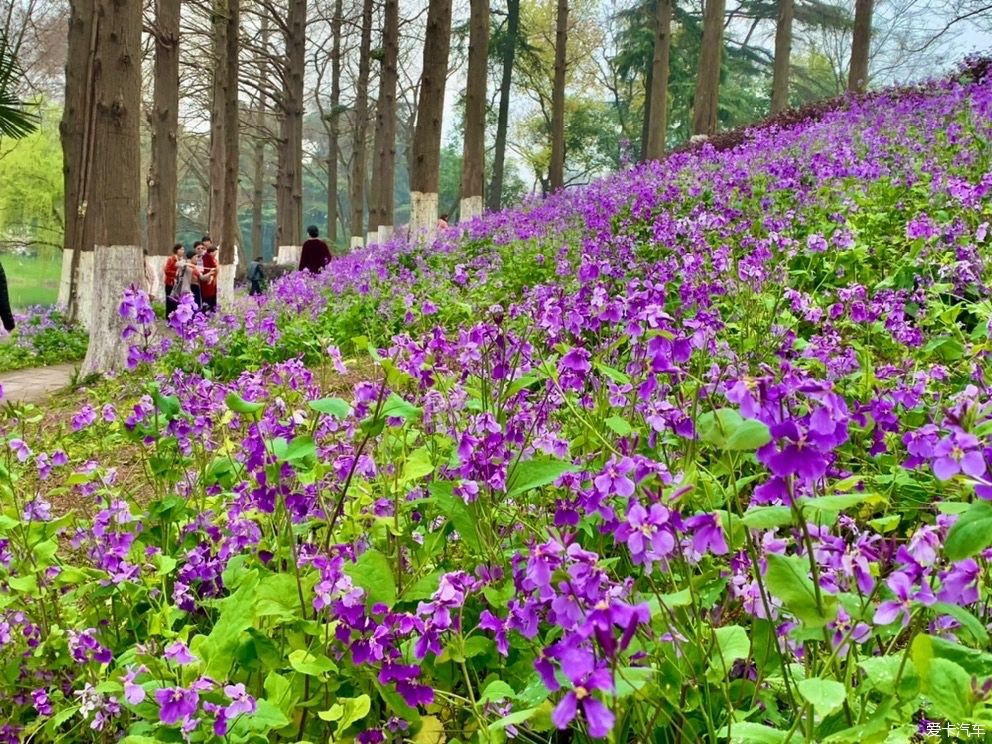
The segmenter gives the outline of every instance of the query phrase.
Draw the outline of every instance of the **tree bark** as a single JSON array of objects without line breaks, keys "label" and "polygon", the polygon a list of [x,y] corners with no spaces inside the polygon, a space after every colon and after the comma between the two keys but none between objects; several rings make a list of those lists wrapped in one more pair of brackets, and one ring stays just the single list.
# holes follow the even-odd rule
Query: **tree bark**
[{"label": "tree bark", "polygon": [[[257,135],[254,143],[252,205],[252,224],[251,243],[254,256],[264,258],[263,235],[264,180],[265,160],[265,141],[261,134],[266,122],[266,95],[268,84],[268,65],[260,62],[255,101],[255,116]],[[268,50],[269,34],[268,16],[263,13],[260,22],[260,43],[263,50]]]},{"label": "tree bark", "polygon": [[646,160],[658,160],[663,157],[666,147],[667,125],[667,100],[671,38],[672,0],[655,0],[655,28],[654,49],[651,70],[651,80],[647,117]]},{"label": "tree bark", "polygon": [[233,300],[235,275],[238,258],[239,231],[238,211],[240,161],[239,62],[239,41],[240,15],[239,0],[227,0],[226,68],[223,72],[226,78],[224,107],[225,111],[224,151],[225,165],[223,202],[224,206],[219,245],[219,267],[216,281],[219,302],[224,303]]},{"label": "tree bark", "polygon": [[792,29],[794,14],[794,0],[779,0],[777,24],[776,29],[771,105],[771,113],[777,113],[789,107],[789,91],[790,63],[792,40]]},{"label": "tree bark", "polygon": [[399,33],[399,0],[385,0],[383,27],[383,55],[377,109],[377,116],[373,150],[374,160],[370,193],[369,225],[368,230],[370,238],[375,231],[378,242],[384,242],[391,234],[394,223],[394,194],[396,143],[396,100],[398,80]]},{"label": "tree bark", "polygon": [[507,29],[503,53],[497,125],[494,148],[493,172],[488,194],[487,205],[490,211],[498,211],[502,205],[502,192],[503,188],[512,74],[519,31],[520,11],[520,0],[507,0]]},{"label": "tree bark", "polygon": [[343,19],[342,0],[336,0],[331,24],[332,36],[330,118],[328,125],[328,148],[327,171],[328,184],[327,193],[327,226],[328,242],[332,248],[337,245],[338,201],[339,124],[341,79],[341,38]]},{"label": "tree bark", "polygon": [[706,0],[704,13],[701,49],[693,106],[693,126],[692,131],[694,135],[711,135],[716,132],[718,125],[718,115],[720,71],[723,48],[723,35],[725,16],[725,0]]},{"label": "tree bark", "polygon": [[96,0],[98,23],[95,47],[93,105],[95,112],[94,126],[91,191],[94,197],[91,214],[95,244],[94,269],[100,281],[95,283],[90,340],[82,368],[83,375],[116,371],[125,367],[127,344],[121,343],[121,333],[125,324],[118,310],[124,290],[130,285],[143,286],[144,276],[139,216],[139,200],[141,173],[139,124],[141,97],[140,75],[141,53],[141,0]]},{"label": "tree bark", "polygon": [[465,124],[459,221],[468,221],[483,214],[483,205],[485,152],[485,140],[490,12],[488,0],[471,0],[470,27],[466,97]]},{"label": "tree bark", "polygon": [[369,82],[373,0],[363,0],[362,10],[358,77],[356,83],[352,125],[353,141],[350,188],[351,226],[350,235],[352,248],[361,247],[365,241],[365,234],[363,229],[365,213],[365,192],[368,118],[368,86]]},{"label": "tree bark", "polygon": [[63,154],[64,202],[65,227],[62,274],[60,283],[59,304],[66,307],[69,320],[89,327],[92,290],[92,259],[93,243],[92,220],[88,218],[87,199],[90,190],[93,138],[95,120],[93,103],[94,56],[97,40],[98,22],[94,0],[73,0],[70,5],[67,45],[65,104],[60,129]]},{"label": "tree bark", "polygon": [[291,0],[287,21],[286,50],[286,65],[283,77],[285,81],[282,98],[283,114],[280,133],[277,186],[277,246],[301,246],[302,222],[302,176],[303,94],[305,51],[306,16],[307,6],[306,0]]},{"label": "tree bark", "polygon": [[156,272],[160,271],[166,257],[170,254],[176,238],[177,146],[179,92],[179,38],[180,0],[156,0],[155,49],[153,105],[148,115],[151,135],[151,160],[147,180],[148,197],[147,220],[147,246],[149,254],[160,260],[153,261]]},{"label": "tree bark", "polygon": [[426,31],[417,115],[413,144],[413,165],[410,178],[411,202],[410,233],[429,241],[437,229],[440,155],[444,97],[449,57],[452,5],[451,0],[429,0]]},{"label": "tree bark", "polygon": [[554,76],[552,95],[551,134],[551,159],[549,171],[549,189],[553,192],[564,187],[565,137],[565,94],[568,10],[568,0],[558,0],[557,7]]},{"label": "tree bark", "polygon": [[226,163],[225,135],[226,131],[226,104],[228,80],[228,45],[227,40],[228,30],[229,0],[213,0],[212,11],[212,56],[210,60],[213,78],[211,111],[208,216],[208,232],[214,240],[218,239],[223,230]]},{"label": "tree bark", "polygon": [[856,0],[852,44],[849,71],[848,90],[852,92],[861,92],[866,89],[869,77],[869,58],[872,26],[873,0]]}]

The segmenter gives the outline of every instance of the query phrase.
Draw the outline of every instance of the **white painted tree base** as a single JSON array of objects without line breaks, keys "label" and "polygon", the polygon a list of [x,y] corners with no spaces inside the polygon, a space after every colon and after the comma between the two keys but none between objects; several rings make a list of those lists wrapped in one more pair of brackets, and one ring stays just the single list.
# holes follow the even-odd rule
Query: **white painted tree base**
[{"label": "white painted tree base", "polygon": [[[94,274],[93,265],[93,251],[81,251],[78,269],[78,282],[77,286],[78,312],[77,322],[84,328],[89,329],[92,309],[93,279]],[[72,251],[63,249],[63,258],[58,299],[57,304],[64,309],[68,309],[71,287],[72,261]]]},{"label": "white painted tree base", "polygon": [[222,310],[230,307],[235,297],[235,281],[238,263],[231,264],[220,264],[218,276],[218,292],[217,297],[219,306]]},{"label": "white painted tree base", "polygon": [[378,227],[378,243],[382,246],[392,239],[394,232],[394,226],[390,225],[384,225]]},{"label": "white painted tree base", "polygon": [[151,301],[156,302],[165,303],[164,276],[164,268],[169,256],[151,255],[145,258],[153,273],[154,280],[151,295]]},{"label": "white painted tree base", "polygon": [[425,193],[414,191],[411,195],[410,239],[415,241],[430,242],[437,233],[438,209],[438,193]]},{"label": "white painted tree base", "polygon": [[360,249],[364,247],[364,238],[360,236],[352,236],[350,239],[350,249],[353,250]]},{"label": "white painted tree base", "polygon": [[483,215],[484,205],[482,196],[473,196],[460,199],[460,222],[467,222]]},{"label": "white painted tree base", "polygon": [[302,246],[286,245],[278,247],[276,263],[281,264],[298,266],[299,264],[302,248]]},{"label": "white painted tree base", "polygon": [[132,285],[144,287],[144,258],[142,248],[136,245],[114,246],[98,246],[93,251],[93,274],[100,277],[100,281],[92,283],[93,295],[89,342],[86,355],[81,368],[81,375],[114,373],[126,369],[128,344],[121,341],[121,334],[128,321],[120,316],[119,309],[126,288]]},{"label": "white painted tree base", "polygon": [[370,246],[378,244],[378,230],[367,233],[365,241],[365,245]]}]

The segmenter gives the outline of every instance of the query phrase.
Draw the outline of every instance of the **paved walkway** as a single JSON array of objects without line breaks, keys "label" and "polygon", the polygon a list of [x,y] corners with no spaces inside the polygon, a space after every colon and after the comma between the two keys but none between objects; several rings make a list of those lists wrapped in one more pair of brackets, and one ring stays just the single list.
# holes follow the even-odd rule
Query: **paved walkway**
[{"label": "paved walkway", "polygon": [[70,384],[75,370],[80,366],[82,362],[77,362],[45,367],[19,370],[0,374],[0,384],[3,390],[3,400],[19,403],[38,403],[52,394],[65,388]]}]

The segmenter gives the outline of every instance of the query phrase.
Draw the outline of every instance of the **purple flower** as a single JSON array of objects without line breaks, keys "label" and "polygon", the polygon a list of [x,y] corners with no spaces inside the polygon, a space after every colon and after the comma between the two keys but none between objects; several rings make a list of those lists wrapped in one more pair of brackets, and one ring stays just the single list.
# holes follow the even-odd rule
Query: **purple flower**
[{"label": "purple flower", "polygon": [[977,562],[970,558],[954,563],[950,570],[941,574],[942,585],[936,597],[941,601],[963,606],[973,604],[979,600],[978,581],[981,572]]},{"label": "purple flower", "polygon": [[618,495],[625,498],[630,497],[635,492],[635,483],[625,475],[634,469],[634,461],[628,457],[622,457],[619,461],[613,456],[600,475],[595,478],[594,483],[597,491],[603,496]]},{"label": "purple flower", "polygon": [[166,724],[171,725],[192,716],[197,710],[199,697],[198,693],[192,689],[178,688],[163,688],[155,691],[155,698],[160,707],[159,716],[161,722]]},{"label": "purple flower", "polygon": [[700,555],[704,554],[708,551],[718,555],[727,553],[728,549],[721,524],[716,514],[704,513],[690,518],[685,521],[686,528],[692,531],[691,545],[693,551]]},{"label": "purple flower", "polygon": [[615,533],[615,539],[619,542],[625,542],[630,550],[631,558],[635,564],[646,564],[650,570],[655,561],[660,561],[672,551],[675,545],[675,539],[669,527],[669,511],[660,504],[652,504],[648,511],[639,503],[634,502],[628,510],[626,521],[620,524]]},{"label": "purple flower", "polygon": [[71,424],[74,431],[79,431],[95,423],[97,416],[96,412],[93,407],[87,404],[82,407],[71,419]]},{"label": "purple flower", "polygon": [[962,432],[956,432],[938,442],[934,448],[935,459],[933,463],[934,473],[938,480],[943,481],[948,480],[959,473],[963,473],[976,478],[984,475],[986,471],[985,459],[982,453],[979,440],[973,435]]},{"label": "purple flower", "polygon": [[13,451],[20,462],[24,462],[31,456],[32,451],[22,439],[17,438],[9,440],[9,448]]},{"label": "purple flower", "polygon": [[179,665],[184,665],[192,663],[197,659],[192,655],[188,647],[182,642],[177,640],[165,648],[164,655],[166,659]]},{"label": "purple flower", "polygon": [[136,676],[140,673],[147,671],[146,667],[142,665],[136,669],[130,669],[123,675],[122,680],[125,700],[132,705],[136,705],[142,702],[146,698],[146,693],[143,687],[134,683]]},{"label": "purple flower", "polygon": [[227,717],[232,719],[241,714],[250,714],[255,712],[256,708],[256,703],[255,698],[248,694],[244,685],[239,683],[235,685],[229,685],[224,687],[224,692],[231,702],[227,707],[225,712]]},{"label": "purple flower", "polygon": [[915,599],[927,605],[932,604],[935,600],[927,584],[923,583],[921,589],[913,593],[915,586],[909,575],[903,572],[895,572],[886,583],[895,596],[895,600],[887,600],[879,605],[872,621],[877,625],[888,625],[898,619],[903,627],[908,625],[910,618],[910,602]]},{"label": "purple flower", "polygon": [[583,376],[591,370],[591,365],[589,361],[591,354],[586,350],[575,346],[560,359],[559,366],[561,371],[568,370]]},{"label": "purple flower", "polygon": [[45,689],[37,689],[32,692],[32,697],[33,705],[40,716],[51,716],[54,711],[47,692]]},{"label": "purple flower", "polygon": [[561,660],[561,668],[573,685],[552,712],[552,721],[558,729],[566,729],[575,717],[580,709],[585,720],[589,734],[594,738],[604,738],[614,726],[614,717],[611,711],[591,693],[598,690],[609,692],[613,692],[613,684],[611,675],[607,666],[597,665],[591,652],[584,649],[572,649],[565,652]]}]

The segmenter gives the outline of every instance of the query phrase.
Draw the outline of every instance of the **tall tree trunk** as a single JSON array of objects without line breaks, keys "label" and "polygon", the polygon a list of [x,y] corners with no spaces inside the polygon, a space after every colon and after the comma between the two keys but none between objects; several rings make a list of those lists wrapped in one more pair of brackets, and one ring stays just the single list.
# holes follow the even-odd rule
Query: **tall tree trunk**
[{"label": "tall tree trunk", "polygon": [[663,157],[666,145],[667,125],[667,93],[669,74],[669,63],[671,39],[672,0],[655,0],[655,29],[654,47],[651,70],[651,82],[649,96],[648,119],[646,146],[646,160],[658,160]]},{"label": "tall tree trunk", "polygon": [[644,95],[645,97],[641,131],[640,148],[640,159],[644,161],[648,160],[648,140],[651,121],[651,114],[652,98],[651,93],[653,85],[653,59],[652,62],[648,63],[645,70]]},{"label": "tall tree trunk", "polygon": [[520,0],[507,0],[507,28],[504,43],[496,135],[495,136],[493,170],[488,195],[487,205],[490,211],[498,211],[502,205],[502,192],[503,188],[510,99],[513,67],[519,32],[520,10]]},{"label": "tall tree trunk", "polygon": [[339,128],[341,77],[341,38],[343,19],[342,0],[336,0],[332,20],[332,39],[330,117],[328,124],[328,149],[327,172],[328,181],[327,196],[327,221],[328,241],[333,248],[337,243],[338,197]]},{"label": "tall tree trunk", "polygon": [[95,109],[92,104],[97,24],[95,0],[73,0],[70,4],[70,16],[68,24],[65,102],[60,128],[63,158],[65,233],[63,247],[63,261],[58,304],[65,306],[70,320],[89,327],[93,277],[93,244],[92,219],[88,219],[87,198],[92,192],[90,187]]},{"label": "tall tree trunk", "polygon": [[791,48],[792,44],[792,29],[794,13],[794,0],[779,0],[775,42],[775,50],[771,102],[771,113],[777,113],[788,108]]},{"label": "tall tree trunk", "polygon": [[156,276],[160,276],[176,237],[177,166],[177,143],[179,88],[179,36],[180,0],[157,0],[154,38],[155,48],[153,105],[148,114],[151,134],[151,159],[147,180],[147,236],[148,260]]},{"label": "tall tree trunk", "polygon": [[302,148],[303,94],[307,0],[291,0],[287,22],[288,32],[286,39],[286,65],[283,77],[285,81],[282,97],[283,114],[280,133],[277,187],[277,246],[301,246],[302,222]]},{"label": "tall tree trunk", "polygon": [[398,81],[399,27],[399,0],[384,0],[383,53],[377,109],[377,116],[373,150],[375,160],[373,165],[368,230],[370,238],[375,231],[378,242],[385,242],[392,233],[394,222],[394,191],[396,144],[396,94]]},{"label": "tall tree trunk", "polygon": [[711,135],[716,132],[718,125],[718,114],[720,71],[723,48],[723,34],[725,19],[725,0],[706,0],[704,14],[700,57],[695,90],[693,109],[693,126],[692,131],[694,135]]},{"label": "tall tree trunk", "polygon": [[867,87],[869,72],[869,58],[872,26],[873,0],[856,0],[852,44],[849,71],[848,90],[854,92],[863,92]]},{"label": "tall tree trunk", "polygon": [[369,82],[373,0],[363,0],[362,11],[358,77],[355,90],[355,102],[353,110],[353,142],[350,187],[351,219],[351,248],[362,247],[366,235],[363,230],[365,211],[365,192],[368,116],[368,86]]},{"label": "tall tree trunk", "polygon": [[94,272],[101,280],[94,283],[94,296],[89,344],[82,368],[83,375],[121,370],[126,364],[127,344],[121,343],[121,333],[125,324],[118,311],[124,290],[131,285],[142,286],[144,275],[139,216],[139,199],[141,175],[139,122],[141,102],[141,3],[137,0],[96,0],[99,23],[96,44],[93,102],[95,109],[91,193],[99,198],[93,199]]},{"label": "tall tree trunk", "polygon": [[[262,62],[259,66],[258,90],[256,94],[255,117],[257,133],[254,145],[252,207],[252,222],[251,245],[254,256],[264,258],[263,235],[264,180],[265,162],[265,141],[261,133],[266,124],[266,94],[268,82],[268,66]],[[260,42],[263,50],[268,50],[269,34],[268,15],[262,14],[260,26]]]},{"label": "tall tree trunk", "polygon": [[226,104],[228,80],[228,47],[227,38],[228,32],[229,0],[213,0],[212,15],[212,44],[213,48],[211,61],[213,78],[211,114],[208,216],[208,232],[215,241],[223,231],[226,162],[225,134],[226,130]]},{"label": "tall tree trunk", "polygon": [[459,221],[468,221],[482,214],[483,210],[485,151],[485,137],[490,17],[489,0],[471,0],[469,51],[466,90],[465,129],[464,135],[462,179]]},{"label": "tall tree trunk", "polygon": [[226,68],[223,72],[227,79],[225,86],[224,115],[225,122],[224,145],[225,161],[223,210],[219,250],[219,269],[216,281],[219,302],[226,303],[233,299],[240,227],[238,221],[239,176],[240,171],[239,52],[240,9],[238,0],[227,0]]},{"label": "tall tree trunk", "polygon": [[558,0],[557,7],[554,78],[552,93],[551,138],[551,159],[549,171],[549,188],[553,192],[564,187],[565,137],[565,88],[567,57],[568,0]]},{"label": "tall tree trunk", "polygon": [[416,124],[413,142],[413,165],[410,176],[411,206],[410,231],[412,235],[428,240],[433,236],[437,229],[440,152],[444,97],[448,66],[452,8],[451,0],[429,0],[426,31]]}]

